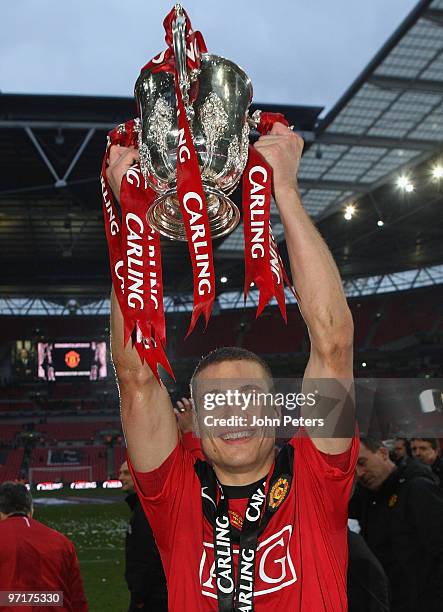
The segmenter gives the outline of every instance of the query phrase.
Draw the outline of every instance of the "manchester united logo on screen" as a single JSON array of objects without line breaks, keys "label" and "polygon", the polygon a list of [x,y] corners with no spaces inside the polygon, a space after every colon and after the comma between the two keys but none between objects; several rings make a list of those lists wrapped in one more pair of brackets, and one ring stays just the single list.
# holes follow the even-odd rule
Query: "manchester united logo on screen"
[{"label": "manchester united logo on screen", "polygon": [[65,362],[69,368],[73,368],[77,367],[80,361],[80,357],[79,353],[74,350],[69,350],[65,355]]}]

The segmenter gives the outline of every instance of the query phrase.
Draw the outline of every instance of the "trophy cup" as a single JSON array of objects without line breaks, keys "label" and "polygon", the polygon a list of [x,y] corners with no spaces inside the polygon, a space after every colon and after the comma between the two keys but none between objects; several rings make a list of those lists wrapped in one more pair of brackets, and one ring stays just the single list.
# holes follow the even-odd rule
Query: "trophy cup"
[{"label": "trophy cup", "polygon": [[[205,194],[210,229],[212,238],[221,237],[234,230],[240,219],[239,210],[229,197],[237,185],[247,162],[250,125],[256,125],[255,116],[249,119],[248,111],[252,98],[252,84],[245,72],[234,63],[220,56],[203,53],[199,69],[188,71],[186,59],[186,18],[180,5],[176,5],[176,15],[172,29],[175,63],[184,104],[195,147]],[[167,72],[154,72],[145,68],[135,84],[135,95],[139,109],[138,142],[141,170],[147,182],[158,195],[148,210],[147,218],[151,227],[170,239],[186,241],[186,237],[177,192],[176,167],[179,139],[174,75]]]}]

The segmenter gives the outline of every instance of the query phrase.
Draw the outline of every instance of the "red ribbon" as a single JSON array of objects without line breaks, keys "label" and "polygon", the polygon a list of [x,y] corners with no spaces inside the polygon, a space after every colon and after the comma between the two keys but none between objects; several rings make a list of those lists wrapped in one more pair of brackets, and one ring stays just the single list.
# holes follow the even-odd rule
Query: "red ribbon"
[{"label": "red ribbon", "polygon": [[[163,72],[175,73],[175,61],[173,49],[173,43],[172,30],[173,22],[176,16],[175,8],[173,8],[165,18],[163,24],[165,31],[165,39],[167,48],[151,60],[142,68],[142,72],[148,68],[152,73]],[[207,48],[201,32],[192,30],[192,26],[186,11],[182,9],[183,15],[186,19],[186,54],[188,71],[200,68],[200,62],[201,54],[207,52]]]},{"label": "red ribbon", "polygon": [[[270,220],[270,210],[272,190],[272,169],[262,156],[254,147],[250,146],[248,160],[243,176],[243,210],[245,257],[245,278],[244,291],[245,303],[252,281],[259,289],[259,303],[257,308],[256,317],[258,317],[271,299],[275,297],[283,318],[287,322],[284,290],[285,281],[292,289],[286,273],[272,232]],[[274,123],[279,122],[287,126],[289,124],[281,113],[262,112],[257,130],[262,134],[266,134],[270,132]]]},{"label": "red ribbon", "polygon": [[[193,271],[194,287],[192,316],[186,338],[192,332],[199,317],[203,313],[207,327],[215,298],[215,275],[213,261],[212,245],[205,194],[203,189],[197,156],[184,105],[174,58],[172,31],[172,25],[176,15],[174,7],[163,21],[166,33],[165,39],[168,46],[167,50],[149,62],[142,70],[147,69],[155,73],[161,71],[173,73],[175,77],[179,138],[176,163],[177,193],[181,209]],[[186,54],[188,71],[199,69],[201,53],[207,51],[201,32],[194,32],[187,14],[183,11],[186,21]]]},{"label": "red ribbon", "polygon": [[180,203],[193,270],[194,284],[194,302],[190,325],[186,336],[191,333],[201,313],[204,314],[207,327],[215,298],[215,275],[213,262],[212,245],[205,195],[203,189],[199,166],[180,90],[178,86],[178,78],[176,74],[176,84],[179,132],[179,146],[177,154],[177,192]]},{"label": "red ribbon", "polygon": [[118,144],[122,146],[135,146],[136,142],[135,124],[133,120],[114,129],[108,136],[108,145],[102,166],[101,180],[106,232],[114,290],[122,312],[124,323],[124,346],[131,339],[143,363],[147,363],[159,381],[158,364],[162,365],[173,377],[172,370],[164,351],[165,339],[165,323],[162,288],[160,244],[160,237],[146,222],[146,212],[155,197],[155,192],[148,187],[137,164],[130,168],[122,182],[120,200],[122,219],[119,218],[106,176],[106,169],[111,145]]}]

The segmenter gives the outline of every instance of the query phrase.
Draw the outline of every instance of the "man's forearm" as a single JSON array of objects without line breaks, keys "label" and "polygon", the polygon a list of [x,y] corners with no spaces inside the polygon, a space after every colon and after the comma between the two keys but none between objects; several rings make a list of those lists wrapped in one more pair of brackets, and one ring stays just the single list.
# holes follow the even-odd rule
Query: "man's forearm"
[{"label": "man's forearm", "polygon": [[125,373],[133,373],[145,371],[147,378],[155,378],[147,364],[142,364],[141,360],[137,351],[132,345],[131,340],[127,344],[125,348],[124,343],[124,326],[122,313],[115,293],[114,288],[112,288],[111,295],[111,344],[112,358],[118,378],[125,378]]},{"label": "man's forearm", "polygon": [[352,344],[353,328],[352,319],[343,290],[341,279],[337,267],[327,246],[304,209],[298,191],[294,188],[276,194],[276,200],[284,228],[293,281],[300,299],[299,306],[303,317],[307,325],[313,346],[320,351],[334,350],[332,346]]},{"label": "man's forearm", "polygon": [[115,293],[111,293],[111,337],[112,357],[116,372],[120,395],[122,424],[131,461],[136,470],[144,472],[153,470],[163,463],[175,446],[178,439],[178,431],[175,417],[168,393],[163,384],[158,382],[147,364],[142,364],[140,357],[130,341],[124,347],[123,318]]}]

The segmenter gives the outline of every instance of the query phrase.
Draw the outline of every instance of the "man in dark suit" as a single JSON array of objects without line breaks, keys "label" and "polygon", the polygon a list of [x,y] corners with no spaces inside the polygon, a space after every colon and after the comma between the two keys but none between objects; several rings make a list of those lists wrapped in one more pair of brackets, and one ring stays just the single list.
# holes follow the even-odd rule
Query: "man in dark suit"
[{"label": "man in dark suit", "polygon": [[425,465],[429,466],[436,477],[441,488],[443,488],[443,458],[441,455],[439,440],[435,438],[412,438],[411,445],[412,454],[414,457]]},{"label": "man in dark suit", "polygon": [[160,556],[152,532],[137,495],[133,481],[126,462],[121,465],[119,477],[125,490],[128,494],[125,500],[131,510],[131,516],[126,535],[126,563],[125,576],[131,596],[129,612],[133,612],[141,610],[160,612],[167,612],[167,595],[166,582]]},{"label": "man in dark suit", "polygon": [[380,561],[389,579],[392,597],[391,612],[441,612],[443,597],[443,491],[437,486],[430,468],[413,460],[396,466],[389,457],[389,451],[381,441],[371,437],[361,439],[360,450],[356,470],[358,484],[350,503],[349,513],[351,518],[357,518],[361,527],[361,534],[372,551]]}]

